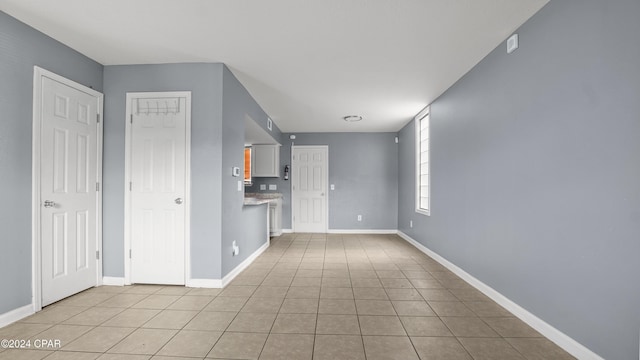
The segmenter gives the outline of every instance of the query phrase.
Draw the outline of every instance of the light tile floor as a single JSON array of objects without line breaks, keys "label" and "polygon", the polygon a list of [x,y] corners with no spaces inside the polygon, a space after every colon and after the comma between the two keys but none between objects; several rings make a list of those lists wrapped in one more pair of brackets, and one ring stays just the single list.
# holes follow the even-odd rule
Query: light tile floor
[{"label": "light tile floor", "polygon": [[[104,286],[90,289],[47,307],[42,311],[0,330],[0,339],[31,339],[31,349],[0,349],[0,359],[76,359],[127,360],[160,359],[370,359],[447,359],[523,359],[574,359],[558,347],[442,266],[395,235],[354,235],[288,234],[272,240],[272,246],[224,289],[198,289],[170,286],[142,285],[119,287]],[[62,347],[47,347],[39,340],[59,340]]]}]

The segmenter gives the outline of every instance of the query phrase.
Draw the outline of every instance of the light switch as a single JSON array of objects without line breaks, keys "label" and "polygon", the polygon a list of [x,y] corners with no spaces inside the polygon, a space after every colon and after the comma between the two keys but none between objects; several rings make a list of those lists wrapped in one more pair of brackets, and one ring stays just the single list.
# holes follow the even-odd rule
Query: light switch
[{"label": "light switch", "polygon": [[277,190],[277,185],[275,184],[269,184],[269,190]]},{"label": "light switch", "polygon": [[260,190],[266,190],[266,184],[260,184]]},{"label": "light switch", "polygon": [[237,183],[237,190],[240,191],[238,192],[243,191],[243,181],[241,180],[240,179]]},{"label": "light switch", "polygon": [[335,184],[331,184],[330,186],[330,190],[335,190]]},{"label": "light switch", "polygon": [[507,39],[507,54],[511,54],[514,51],[519,47],[518,34],[513,34],[512,36]]}]

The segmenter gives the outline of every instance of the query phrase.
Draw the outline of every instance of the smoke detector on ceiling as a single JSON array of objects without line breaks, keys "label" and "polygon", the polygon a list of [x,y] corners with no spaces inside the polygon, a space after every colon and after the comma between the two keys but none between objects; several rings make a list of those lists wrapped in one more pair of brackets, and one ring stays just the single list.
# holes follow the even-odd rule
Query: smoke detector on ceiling
[{"label": "smoke detector on ceiling", "polygon": [[363,118],[362,116],[356,115],[350,115],[342,117],[344,118],[342,119],[347,122],[357,122],[362,120]]}]

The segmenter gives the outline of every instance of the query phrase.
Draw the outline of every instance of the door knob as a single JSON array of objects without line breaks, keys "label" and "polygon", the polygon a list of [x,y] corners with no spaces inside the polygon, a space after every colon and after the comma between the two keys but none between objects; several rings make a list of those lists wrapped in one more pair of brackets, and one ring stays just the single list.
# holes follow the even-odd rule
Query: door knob
[{"label": "door knob", "polygon": [[183,203],[183,199],[181,198],[176,198],[175,201],[175,203],[179,205]]},{"label": "door knob", "polygon": [[56,203],[53,201],[49,200],[45,200],[44,203],[44,207],[47,208],[51,208],[56,206]]}]

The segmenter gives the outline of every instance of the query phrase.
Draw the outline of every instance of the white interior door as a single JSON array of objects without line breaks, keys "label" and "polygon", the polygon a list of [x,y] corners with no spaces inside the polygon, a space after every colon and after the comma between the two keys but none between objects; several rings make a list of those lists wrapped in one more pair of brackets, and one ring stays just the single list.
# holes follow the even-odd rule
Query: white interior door
[{"label": "white interior door", "polygon": [[181,285],[185,284],[185,244],[186,210],[188,203],[186,196],[186,145],[188,107],[190,103],[187,98],[160,93],[149,93],[132,96],[128,93],[130,128],[130,166],[131,218],[130,222],[131,238],[131,282]]},{"label": "white interior door", "polygon": [[99,98],[70,86],[43,76],[41,98],[40,167],[40,198],[42,203],[40,208],[41,302],[42,306],[47,305],[93,286],[97,284],[96,236],[97,238],[97,183],[98,143],[97,144]]},{"label": "white interior door", "polygon": [[294,232],[302,232],[325,233],[327,230],[327,216],[328,146],[292,146],[292,200],[293,228]]}]

